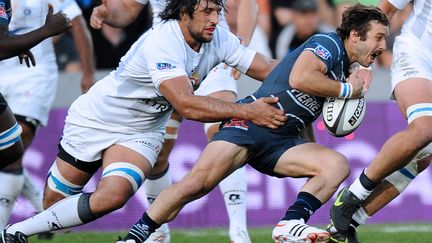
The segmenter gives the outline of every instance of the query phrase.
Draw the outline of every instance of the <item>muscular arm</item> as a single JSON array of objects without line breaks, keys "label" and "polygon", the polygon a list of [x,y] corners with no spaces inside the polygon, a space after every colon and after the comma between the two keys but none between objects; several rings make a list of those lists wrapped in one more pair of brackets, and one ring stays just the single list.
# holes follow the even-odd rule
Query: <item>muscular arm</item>
[{"label": "muscular arm", "polygon": [[8,25],[0,25],[0,60],[12,57],[22,53],[26,53],[29,49],[38,44],[43,40],[51,36],[59,34],[70,28],[71,26],[70,20],[60,12],[53,14],[53,7],[49,3],[48,8],[48,12],[45,23],[42,27],[32,31],[25,34],[19,35],[14,36],[8,35]]},{"label": "muscular arm", "polygon": [[394,6],[387,0],[381,0],[379,4],[378,5],[379,8],[387,15],[388,19],[392,19],[393,15],[399,10]]},{"label": "muscular arm", "polygon": [[8,27],[5,25],[0,26],[0,27],[0,60],[12,57],[22,53],[28,50],[50,36],[49,32],[48,32],[44,26],[28,33],[21,35],[12,36],[14,35],[8,35]]},{"label": "muscular arm", "polygon": [[101,5],[95,8],[94,9],[91,18],[91,25],[93,28],[100,29],[103,23],[107,24],[113,27],[124,27],[132,23],[137,17],[144,6],[138,2],[134,0],[103,0]]},{"label": "muscular arm", "polygon": [[83,71],[83,75],[81,83],[81,88],[83,92],[86,92],[91,86],[94,82],[94,70],[95,72],[93,53],[93,44],[90,33],[85,22],[84,18],[81,16],[76,16],[72,21],[73,26],[72,31],[76,48],[79,54],[80,61],[81,67]]},{"label": "muscular arm", "polygon": [[255,0],[240,0],[237,14],[236,23],[237,26],[236,31],[237,29],[236,35],[242,39],[248,46],[250,42],[256,25],[256,23],[258,14],[258,10],[257,5]]},{"label": "muscular arm", "polygon": [[298,58],[293,67],[289,78],[289,82],[292,87],[305,93],[317,96],[330,97],[338,97],[340,90],[340,82],[336,82],[336,81],[329,78],[325,75],[327,67],[315,54],[309,51],[303,51]]},{"label": "muscular arm", "polygon": [[286,119],[283,111],[275,108],[267,104],[277,102],[272,98],[266,98],[250,104],[240,104],[228,102],[206,96],[197,96],[193,95],[193,90],[188,77],[182,76],[163,81],[160,86],[160,90],[167,99],[184,118],[206,122],[219,121],[231,118],[236,118],[250,120],[254,123],[272,128],[276,128],[281,125]]},{"label": "muscular arm", "polygon": [[262,81],[268,76],[273,69],[279,62],[279,60],[269,58],[265,56],[258,52],[257,52],[255,56],[251,65],[246,73],[249,76],[257,80]]}]

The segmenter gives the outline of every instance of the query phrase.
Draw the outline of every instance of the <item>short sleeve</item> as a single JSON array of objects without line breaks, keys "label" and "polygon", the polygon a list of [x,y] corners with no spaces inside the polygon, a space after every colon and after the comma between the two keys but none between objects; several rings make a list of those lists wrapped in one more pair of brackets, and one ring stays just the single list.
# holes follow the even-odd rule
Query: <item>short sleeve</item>
[{"label": "short sleeve", "polygon": [[78,16],[82,15],[82,12],[79,6],[76,2],[75,0],[63,0],[59,2],[61,2],[60,9],[61,10],[66,14],[68,18],[72,20],[73,19]]},{"label": "short sleeve", "polygon": [[342,52],[343,48],[339,46],[339,42],[335,40],[332,36],[323,34],[318,34],[311,38],[305,46],[303,50],[308,50],[314,53],[318,58],[324,62],[327,67],[327,70],[331,70],[333,66],[335,66],[341,59]]},{"label": "short sleeve", "polygon": [[411,0],[388,0],[388,2],[394,6],[396,8],[400,10],[404,9],[408,4]]},{"label": "short sleeve", "polygon": [[159,86],[163,81],[174,78],[184,76],[188,76],[185,70],[186,55],[184,52],[184,48],[182,48],[182,43],[177,43],[175,38],[171,38],[168,40],[162,41],[158,38],[150,38],[145,41],[144,48],[141,48],[142,54],[148,66],[149,74],[155,87],[159,90]]},{"label": "short sleeve", "polygon": [[219,43],[222,54],[221,59],[228,65],[237,69],[242,73],[246,73],[250,66],[256,53],[257,52],[245,46],[240,39],[230,32],[222,28],[218,28],[218,33]]}]

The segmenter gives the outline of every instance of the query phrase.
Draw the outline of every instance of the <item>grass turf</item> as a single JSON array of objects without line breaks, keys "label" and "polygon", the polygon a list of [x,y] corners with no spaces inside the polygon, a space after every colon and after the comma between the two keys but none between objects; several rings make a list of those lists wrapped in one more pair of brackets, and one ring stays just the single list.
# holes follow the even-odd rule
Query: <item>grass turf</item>
[{"label": "grass turf", "polygon": [[[385,243],[389,242],[408,243],[425,243],[432,242],[432,224],[396,224],[392,225],[370,225],[362,226],[359,230],[359,235],[362,243]],[[182,229],[180,230],[172,230],[172,243],[228,243],[229,241],[226,229],[190,229],[188,230]],[[79,232],[75,233],[60,233],[56,234],[53,240],[47,241],[39,240],[34,236],[29,239],[30,243],[44,242],[57,243],[98,243],[115,242],[119,235],[123,236],[126,232]],[[252,242],[261,243],[271,243],[271,228],[252,228],[250,231]]]}]

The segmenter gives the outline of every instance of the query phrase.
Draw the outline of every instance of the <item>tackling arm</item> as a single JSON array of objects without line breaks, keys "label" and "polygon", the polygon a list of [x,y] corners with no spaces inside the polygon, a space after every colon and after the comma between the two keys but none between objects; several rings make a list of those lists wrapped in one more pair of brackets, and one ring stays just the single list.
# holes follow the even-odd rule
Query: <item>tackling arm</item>
[{"label": "tackling arm", "polygon": [[206,122],[219,121],[231,118],[236,118],[250,120],[256,124],[272,128],[276,128],[284,123],[286,119],[285,115],[283,111],[275,108],[269,104],[277,102],[277,98],[262,98],[250,104],[240,104],[228,102],[206,96],[197,96],[193,95],[193,89],[188,78],[185,76],[181,76],[175,78],[167,79],[160,84],[160,90],[167,99],[184,118]]}]

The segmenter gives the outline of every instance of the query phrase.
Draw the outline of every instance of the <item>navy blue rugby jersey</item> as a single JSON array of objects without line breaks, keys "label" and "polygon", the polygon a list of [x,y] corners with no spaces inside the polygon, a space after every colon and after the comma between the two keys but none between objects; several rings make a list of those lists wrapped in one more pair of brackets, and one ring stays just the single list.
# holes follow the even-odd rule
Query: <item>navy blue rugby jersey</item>
[{"label": "navy blue rugby jersey", "polygon": [[287,115],[288,119],[284,126],[273,131],[277,133],[285,133],[296,134],[317,118],[321,113],[323,104],[326,97],[319,97],[303,93],[291,87],[288,80],[293,66],[298,57],[303,51],[307,50],[312,52],[326,64],[327,68],[327,76],[332,79],[344,82],[349,73],[350,64],[344,47],[343,42],[337,33],[333,32],[329,33],[319,34],[314,35],[299,47],[292,52],[286,55],[270,74],[263,82],[262,86],[251,96],[246,98],[243,102],[251,102],[251,98],[258,98],[271,96],[275,96],[279,97],[279,102],[278,106],[283,108]]},{"label": "navy blue rugby jersey", "polygon": [[8,25],[10,21],[11,17],[11,5],[10,0],[0,0],[0,25]]}]

